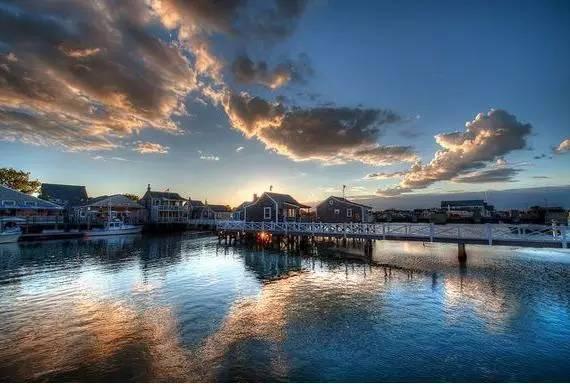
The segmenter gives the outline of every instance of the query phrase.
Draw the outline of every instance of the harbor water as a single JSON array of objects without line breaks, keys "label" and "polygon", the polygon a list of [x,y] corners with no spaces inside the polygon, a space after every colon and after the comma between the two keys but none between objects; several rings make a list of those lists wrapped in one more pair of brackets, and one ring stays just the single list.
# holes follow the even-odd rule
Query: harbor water
[{"label": "harbor water", "polygon": [[131,236],[0,245],[0,381],[440,381],[570,381],[570,252],[562,250],[507,247],[467,246],[467,263],[458,263],[456,245],[387,241],[375,242],[372,260],[356,260],[354,252],[343,256],[343,250],[321,250],[311,254],[218,245],[216,238],[194,238],[187,234],[153,236]]}]

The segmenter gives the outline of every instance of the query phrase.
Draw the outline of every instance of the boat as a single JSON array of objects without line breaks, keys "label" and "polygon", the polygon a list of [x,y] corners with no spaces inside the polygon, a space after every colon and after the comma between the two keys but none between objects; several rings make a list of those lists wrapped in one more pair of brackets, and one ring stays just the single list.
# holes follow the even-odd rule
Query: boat
[{"label": "boat", "polygon": [[20,220],[13,218],[0,218],[0,244],[10,243],[14,243],[18,241],[22,233],[21,229],[16,223]]},{"label": "boat", "polygon": [[107,223],[104,228],[91,230],[84,233],[89,237],[105,236],[118,235],[123,235],[136,234],[142,231],[143,226],[126,224],[122,220],[115,218]]}]

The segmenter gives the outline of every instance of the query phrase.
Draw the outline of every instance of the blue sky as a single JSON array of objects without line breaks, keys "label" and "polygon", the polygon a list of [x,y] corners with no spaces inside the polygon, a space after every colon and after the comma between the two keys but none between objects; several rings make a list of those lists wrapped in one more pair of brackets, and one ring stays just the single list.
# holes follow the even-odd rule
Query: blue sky
[{"label": "blue sky", "polygon": [[[90,105],[113,112],[92,127],[93,116],[61,102],[67,96],[47,87],[54,94],[50,106],[33,99],[15,86],[0,97],[0,165],[24,169],[45,182],[87,185],[90,195],[127,192],[142,194],[148,182],[157,190],[169,189],[193,198],[235,205],[272,185],[276,191],[291,193],[303,201],[315,201],[333,193],[339,194],[343,184],[349,186],[349,194],[367,196],[388,193],[438,193],[570,184],[568,147],[555,151],[570,135],[570,4],[565,1],[319,1],[303,3],[297,13],[276,12],[263,29],[242,16],[270,3],[249,3],[210,12],[162,0],[172,6],[167,15],[152,7],[141,9],[151,19],[135,22],[151,38],[170,46],[179,42],[189,70],[201,79],[177,90],[172,78],[187,80],[186,68],[171,66],[160,79],[164,98],[139,99],[126,80],[121,90],[131,102],[121,104],[91,84],[77,79],[83,72],[52,77],[54,84],[64,78]],[[37,36],[31,45],[17,25],[38,24],[67,14],[72,23],[87,16],[96,27],[100,16],[70,0],[66,10],[53,6],[33,10],[9,1],[0,6],[4,16],[16,20],[0,33],[0,52],[9,71],[0,72],[0,80],[13,82],[39,70],[35,65],[39,61],[58,72],[61,58],[44,47],[55,44],[74,65],[94,71],[104,58],[106,65],[133,59],[110,53],[114,48],[104,46],[108,39],[82,36],[79,27],[69,35]],[[340,132],[334,124],[361,117],[358,111],[393,111],[397,118]],[[244,55],[256,62],[265,61],[269,74],[256,67],[252,77],[239,80],[231,62]],[[447,141],[443,163],[427,166],[441,148],[433,136],[460,131],[463,148],[457,149],[455,139]],[[205,42],[220,68],[218,73],[211,67],[202,71],[196,65],[198,42]],[[495,135],[477,147],[478,133],[465,132],[465,124],[481,113],[486,117],[480,124]],[[38,119],[54,113],[52,121],[70,128],[64,131],[15,119],[20,110]],[[266,84],[273,68],[283,68],[290,80],[274,88]],[[177,115],[175,107],[163,108],[163,101],[175,98],[185,105],[186,115]],[[269,38],[268,25],[276,26],[276,19],[289,29]],[[186,40],[182,32],[189,23],[201,33]],[[258,114],[250,103],[256,96],[269,115]],[[142,151],[140,143],[159,143],[161,150]],[[295,79],[302,56],[310,69]],[[397,156],[386,160],[384,146],[396,147]],[[225,30],[225,22],[243,29],[236,35]],[[103,128],[124,117],[127,110],[130,115],[119,127]],[[177,124],[178,133],[161,125],[166,119]],[[127,125],[130,118],[143,122],[135,129]],[[121,12],[115,12],[117,31],[122,25]],[[422,161],[422,169],[409,170],[416,160]],[[137,45],[124,39],[126,52]],[[374,152],[374,159],[364,158],[362,151]],[[505,115],[490,115],[491,109],[503,110]],[[151,67],[154,73],[161,72],[164,64]],[[236,106],[225,100],[235,94]],[[205,89],[210,86],[218,92],[213,96]],[[177,23],[169,23],[170,16],[177,15]],[[383,177],[396,171],[406,175]],[[150,69],[145,60],[140,73]],[[383,175],[365,180],[370,173]],[[495,171],[498,178],[484,178]],[[280,123],[267,123],[276,116]],[[125,80],[108,75],[115,82]],[[147,112],[154,107],[161,113]],[[281,101],[283,110],[275,106]]]}]

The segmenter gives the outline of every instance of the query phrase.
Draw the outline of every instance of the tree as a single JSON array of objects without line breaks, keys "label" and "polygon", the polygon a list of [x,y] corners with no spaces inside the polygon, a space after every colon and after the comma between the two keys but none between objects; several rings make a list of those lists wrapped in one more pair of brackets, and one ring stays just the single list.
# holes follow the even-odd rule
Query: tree
[{"label": "tree", "polygon": [[27,194],[31,194],[39,191],[41,184],[40,180],[30,180],[30,173],[13,169],[14,168],[0,168],[0,184]]},{"label": "tree", "polygon": [[140,197],[134,194],[133,194],[126,193],[122,195],[136,202],[138,202],[140,199]]}]

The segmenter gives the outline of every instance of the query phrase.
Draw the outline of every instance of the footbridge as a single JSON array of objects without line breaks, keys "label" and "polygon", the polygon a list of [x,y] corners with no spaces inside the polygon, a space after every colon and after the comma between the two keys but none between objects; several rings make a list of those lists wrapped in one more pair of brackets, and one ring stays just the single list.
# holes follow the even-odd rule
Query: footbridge
[{"label": "footbridge", "polygon": [[566,226],[558,225],[547,226],[543,225],[521,224],[516,225],[506,224],[456,224],[436,225],[432,223],[324,223],[298,222],[255,222],[233,221],[216,221],[215,225],[218,232],[229,233],[260,233],[283,236],[323,237],[353,239],[380,240],[405,240],[468,244],[509,245],[536,247],[568,248],[568,231]]}]

